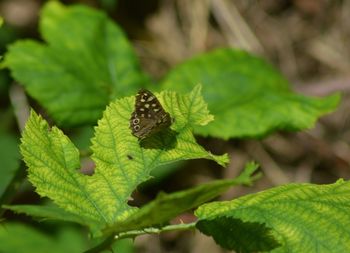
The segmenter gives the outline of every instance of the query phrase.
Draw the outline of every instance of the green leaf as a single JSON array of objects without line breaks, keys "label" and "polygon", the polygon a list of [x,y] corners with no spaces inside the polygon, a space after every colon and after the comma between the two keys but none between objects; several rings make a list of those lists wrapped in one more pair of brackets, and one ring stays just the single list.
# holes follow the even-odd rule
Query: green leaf
[{"label": "green leaf", "polygon": [[87,153],[90,145],[91,143],[91,138],[93,137],[94,131],[94,130],[92,126],[84,126],[86,127],[79,128],[75,128],[76,132],[71,137],[72,142],[76,145],[79,150],[84,152]]},{"label": "green leaf", "polygon": [[[292,253],[306,252],[310,253],[331,252],[337,253],[350,252],[350,182],[340,180],[334,184],[326,185],[300,184],[290,184],[270,189],[259,193],[247,195],[232,201],[216,202],[205,204],[198,208],[195,214],[201,220],[198,228],[208,235],[212,235],[221,246],[231,249],[242,250],[238,252],[255,252],[264,248],[256,248],[252,251],[244,245],[249,241],[254,242],[255,246],[277,245],[277,241],[281,246],[270,252],[281,253],[287,252]],[[237,224],[237,219],[241,220],[241,224],[237,227],[233,225],[232,218]],[[225,234],[219,232],[216,226],[220,227]],[[256,232],[261,241],[257,241]],[[249,230],[253,232],[243,232]],[[226,218],[228,221],[223,222]],[[273,238],[276,240],[275,245]],[[255,228],[253,222],[257,227]]]},{"label": "green leaf", "polygon": [[37,217],[41,218],[45,220],[57,220],[62,221],[73,222],[90,227],[91,230],[96,231],[98,228],[98,224],[96,221],[77,215],[73,213],[67,212],[61,209],[54,205],[45,206],[31,205],[3,205],[2,207],[6,209],[11,210],[17,213],[22,213],[33,217]]},{"label": "green leaf", "polygon": [[210,236],[211,235],[213,236],[214,240],[224,248],[234,250],[239,253],[248,252],[261,252],[270,251],[281,245],[275,240],[271,234],[271,230],[263,224],[258,223],[254,222],[243,222],[239,219],[237,219],[230,217],[220,216],[212,220],[203,220],[197,222],[196,227],[203,233]]},{"label": "green leaf", "polygon": [[40,43],[32,40],[23,40],[11,45],[4,61],[5,66],[9,67],[15,79],[22,83],[29,94],[41,103],[60,124],[73,125],[87,123],[94,123],[101,115],[105,107],[111,99],[133,94],[137,89],[145,83],[145,77],[140,71],[138,62],[133,50],[125,35],[118,26],[108,19],[106,15],[101,12],[82,6],[65,7],[57,1],[51,1],[46,4],[41,13],[40,26],[41,33],[47,44]]},{"label": "green leaf", "polygon": [[[114,241],[114,242],[111,246],[113,252],[122,253],[132,253],[136,252],[136,250],[132,239],[121,239],[123,240],[118,240]],[[110,253],[110,251],[107,251],[107,250],[102,253]]]},{"label": "green leaf", "polygon": [[230,187],[241,184],[250,185],[257,177],[252,177],[252,175],[256,170],[258,166],[253,163],[249,163],[241,174],[236,179],[219,180],[213,181],[190,189],[169,194],[162,193],[158,194],[157,198],[137,211],[124,221],[118,222],[104,231],[107,233],[111,232],[118,233],[130,230],[138,230],[157,225],[161,225],[167,222],[171,219],[182,213],[198,206],[218,196]]},{"label": "green leaf", "polygon": [[68,138],[56,127],[49,129],[47,122],[44,120],[33,111],[32,111],[22,136],[21,152],[28,167],[28,178],[36,188],[37,192],[43,196],[47,196],[54,200],[60,207],[65,207],[67,211],[85,213],[83,216],[90,218],[94,220],[104,216],[100,208],[95,202],[94,196],[91,196],[88,187],[90,177],[85,176],[76,170],[80,167],[79,158],[79,152]]},{"label": "green leaf", "polygon": [[78,231],[70,229],[65,229],[59,232],[58,236],[56,238],[48,235],[35,229],[25,225],[17,223],[4,223],[0,225],[0,252],[23,253],[63,253],[67,252],[74,253],[78,253],[83,252],[84,248],[84,240]]},{"label": "green leaf", "polygon": [[135,246],[133,242],[133,239],[128,238],[126,239],[122,239],[116,240],[112,237],[110,237],[101,245],[96,246],[84,252],[87,253],[92,253],[96,252],[103,253],[109,253],[113,252],[120,253],[132,253],[136,252]]},{"label": "green leaf", "polygon": [[109,105],[95,129],[95,136],[92,141],[93,160],[96,166],[94,174],[90,176],[84,175],[79,172],[79,151],[62,131],[55,127],[50,129],[46,121],[32,111],[22,136],[21,152],[28,167],[28,177],[40,195],[49,197],[59,206],[67,211],[95,221],[101,224],[111,224],[118,221],[124,220],[138,209],[127,204],[131,194],[139,184],[149,178],[149,173],[157,166],[179,160],[201,158],[205,158],[214,160],[224,166],[228,161],[227,155],[217,156],[210,153],[197,144],[191,130],[193,125],[208,122],[211,117],[207,111],[205,103],[200,95],[200,86],[196,86],[192,92],[186,95],[180,95],[173,92],[163,92],[157,95],[162,104],[175,120],[168,132],[160,133],[152,137],[144,144],[131,134],[129,127],[129,121],[134,105],[134,97],[119,99]]},{"label": "green leaf", "polygon": [[62,252],[64,253],[71,252],[83,252],[89,247],[90,241],[89,242],[85,232],[78,228],[66,226],[61,227],[58,232],[55,236],[56,245],[59,245],[59,248],[62,248]]},{"label": "green leaf", "polygon": [[14,136],[4,133],[0,133],[0,159],[1,163],[0,168],[0,205],[4,193],[14,178],[19,167],[20,156],[18,146],[18,142]]},{"label": "green leaf", "polygon": [[211,124],[201,127],[196,127],[195,132],[205,136],[209,135],[226,139],[234,137],[254,137],[264,135],[272,131],[281,129],[294,130],[299,130],[312,127],[317,118],[335,109],[339,101],[339,96],[335,95],[322,98],[305,97],[292,92],[286,79],[270,65],[261,59],[242,51],[231,49],[219,49],[195,57],[174,68],[162,82],[162,88],[185,92],[198,83],[203,84],[203,95],[211,112],[215,117],[215,121]]}]

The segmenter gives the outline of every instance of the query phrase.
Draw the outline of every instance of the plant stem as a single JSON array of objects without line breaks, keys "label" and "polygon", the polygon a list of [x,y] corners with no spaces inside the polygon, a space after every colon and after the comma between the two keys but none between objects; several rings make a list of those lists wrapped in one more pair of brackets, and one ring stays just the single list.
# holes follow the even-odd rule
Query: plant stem
[{"label": "plant stem", "polygon": [[113,236],[113,235],[108,237],[99,244],[93,248],[89,249],[83,253],[97,253],[109,248],[115,240],[117,240],[125,238],[133,238],[140,235],[147,234],[158,234],[162,232],[181,230],[185,230],[194,229],[196,224],[196,222],[192,222],[194,223],[183,224],[185,223],[180,224],[172,225],[165,226],[161,228],[156,228],[152,227],[150,228],[146,228],[142,230],[135,230],[121,233],[118,235]]},{"label": "plant stem", "polygon": [[185,223],[165,226],[161,228],[150,227],[152,228],[146,228],[142,230],[137,230],[120,233],[120,234],[115,236],[115,239],[119,239],[126,238],[135,237],[139,235],[148,234],[158,234],[162,232],[173,231],[181,230],[185,230],[194,229],[196,224],[196,222],[192,222],[194,223],[190,223],[184,224]]}]

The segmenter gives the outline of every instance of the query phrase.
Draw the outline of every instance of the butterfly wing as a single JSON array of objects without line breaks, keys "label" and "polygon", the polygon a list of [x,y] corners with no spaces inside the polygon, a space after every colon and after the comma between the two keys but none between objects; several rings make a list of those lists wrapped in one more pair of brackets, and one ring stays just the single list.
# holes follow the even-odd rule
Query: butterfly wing
[{"label": "butterfly wing", "polygon": [[130,127],[132,131],[133,135],[141,139],[145,138],[171,125],[171,118],[169,113],[165,112],[163,108],[158,100],[153,93],[145,89],[141,89],[136,96],[135,103],[135,111],[132,113],[130,121]]},{"label": "butterfly wing", "polygon": [[156,123],[154,120],[144,117],[142,117],[135,112],[133,112],[131,118],[130,123],[130,127],[132,131],[132,134],[140,139],[142,139],[146,137],[151,134],[152,130],[152,129],[156,127]]}]

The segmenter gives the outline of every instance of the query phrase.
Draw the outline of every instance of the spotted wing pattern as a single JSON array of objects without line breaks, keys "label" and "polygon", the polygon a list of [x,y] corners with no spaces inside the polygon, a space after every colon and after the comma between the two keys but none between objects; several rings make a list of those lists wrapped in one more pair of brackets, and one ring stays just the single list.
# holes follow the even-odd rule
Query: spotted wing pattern
[{"label": "spotted wing pattern", "polygon": [[148,137],[170,126],[172,122],[171,118],[169,113],[165,111],[160,103],[154,94],[148,90],[144,89],[140,89],[135,98],[135,111],[131,114],[130,123],[130,127],[132,134],[140,139],[140,140]]}]

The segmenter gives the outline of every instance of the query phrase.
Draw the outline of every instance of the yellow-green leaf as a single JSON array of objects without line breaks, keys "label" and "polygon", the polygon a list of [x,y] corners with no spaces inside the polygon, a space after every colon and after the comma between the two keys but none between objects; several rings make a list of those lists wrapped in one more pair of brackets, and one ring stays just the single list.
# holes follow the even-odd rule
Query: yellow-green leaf
[{"label": "yellow-green leaf", "polygon": [[45,120],[32,111],[22,136],[21,152],[28,167],[30,180],[40,195],[49,197],[58,205],[65,210],[102,224],[110,224],[127,218],[138,209],[128,206],[127,202],[138,184],[148,179],[152,169],[161,165],[179,160],[202,158],[211,159],[224,166],[228,161],[227,155],[218,156],[212,154],[197,144],[192,132],[192,126],[208,122],[211,118],[204,101],[200,94],[200,86],[196,86],[190,94],[182,95],[168,91],[156,94],[165,109],[175,121],[167,132],[159,133],[152,137],[145,143],[139,142],[137,138],[132,135],[129,126],[129,121],[134,105],[134,97],[119,99],[109,105],[95,129],[95,136],[92,141],[93,160],[96,166],[94,174],[89,176],[80,173],[79,151],[62,131],[55,127],[50,128]]},{"label": "yellow-green leaf", "polygon": [[326,185],[302,184],[290,184],[274,188],[261,192],[244,196],[235,200],[205,204],[197,209],[196,215],[200,220],[197,226],[202,232],[213,237],[217,243],[226,248],[237,250],[241,252],[259,252],[268,249],[275,253],[297,253],[301,252],[316,253],[337,253],[350,252],[350,182],[341,180],[334,184]]}]

